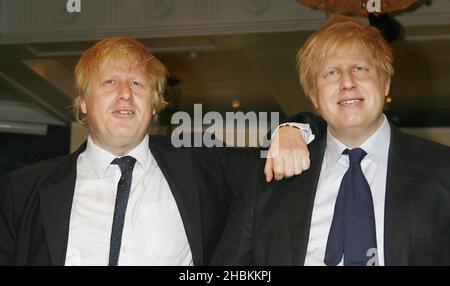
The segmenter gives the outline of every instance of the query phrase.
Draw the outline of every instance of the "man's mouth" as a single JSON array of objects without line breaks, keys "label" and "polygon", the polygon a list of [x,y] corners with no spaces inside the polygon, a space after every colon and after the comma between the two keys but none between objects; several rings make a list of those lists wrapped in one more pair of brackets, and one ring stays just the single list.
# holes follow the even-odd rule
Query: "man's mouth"
[{"label": "man's mouth", "polygon": [[134,116],[135,112],[133,110],[121,109],[120,110],[116,110],[112,113],[116,116],[123,117],[127,117]]},{"label": "man's mouth", "polygon": [[350,98],[352,99],[347,99],[339,101],[338,104],[344,106],[356,106],[362,103],[363,101],[363,99],[361,98]]}]

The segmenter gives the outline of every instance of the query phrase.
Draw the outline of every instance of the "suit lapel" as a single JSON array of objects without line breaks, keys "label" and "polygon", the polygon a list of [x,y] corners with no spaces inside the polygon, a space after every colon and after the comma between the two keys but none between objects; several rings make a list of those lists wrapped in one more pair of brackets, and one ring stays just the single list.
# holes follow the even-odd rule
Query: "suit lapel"
[{"label": "suit lapel", "polygon": [[79,154],[85,149],[86,143],[84,143],[77,151],[69,156],[61,165],[57,167],[53,174],[51,175],[47,184],[40,188],[39,193],[40,207],[42,219],[52,265],[64,265],[67,247],[70,220],[70,216],[74,192],[76,177],[77,159]]},{"label": "suit lapel", "polygon": [[199,195],[196,184],[191,154],[188,150],[182,148],[176,149],[169,145],[165,146],[164,143],[154,140],[150,137],[149,143],[151,151],[168,183],[177,204],[183,223],[191,250],[193,259],[195,265],[204,265],[203,252],[203,230],[201,216]]},{"label": "suit lapel", "polygon": [[[290,230],[292,245],[292,265],[304,265],[309,237],[311,220],[314,201],[326,144],[326,139],[324,139],[311,146],[310,152],[311,156],[311,162],[310,169],[307,171],[289,181],[288,192],[288,209]],[[286,190],[277,190],[281,192]]]},{"label": "suit lapel", "polygon": [[409,227],[408,223],[414,200],[416,193],[417,187],[422,179],[421,173],[414,169],[416,159],[408,149],[408,142],[407,137],[394,127],[391,126],[392,133],[389,154],[386,189],[384,229],[384,243],[385,265],[398,265],[399,263],[401,249],[407,245],[409,233],[408,229]]}]

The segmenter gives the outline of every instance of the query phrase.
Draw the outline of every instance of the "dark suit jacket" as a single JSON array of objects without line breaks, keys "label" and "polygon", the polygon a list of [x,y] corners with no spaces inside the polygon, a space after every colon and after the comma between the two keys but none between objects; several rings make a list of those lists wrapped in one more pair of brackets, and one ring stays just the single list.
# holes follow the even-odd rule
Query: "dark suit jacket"
[{"label": "dark suit jacket", "polygon": [[[38,163],[7,175],[0,179],[0,265],[63,265],[65,261],[71,209],[76,178],[76,167],[78,155],[85,149],[86,143],[79,150],[72,154]],[[217,242],[222,232],[233,191],[239,191],[241,182],[248,178],[246,167],[254,164],[258,155],[257,150],[225,148],[173,148],[168,138],[151,136],[149,142],[149,147],[168,183],[178,206],[193,256],[194,265],[202,265],[208,263]]]},{"label": "dark suit jacket", "polygon": [[[450,265],[450,148],[442,145],[404,134],[394,127],[390,127],[392,131],[389,152],[385,204],[384,233],[385,265]],[[212,265],[303,265],[305,261],[314,200],[326,145],[326,138],[323,134],[310,145],[311,161],[311,168],[302,174],[283,181],[267,184],[259,174],[264,162],[260,162],[259,166],[255,168],[255,176],[259,177],[250,184],[248,190],[232,203],[230,216],[226,228],[212,259]]]}]

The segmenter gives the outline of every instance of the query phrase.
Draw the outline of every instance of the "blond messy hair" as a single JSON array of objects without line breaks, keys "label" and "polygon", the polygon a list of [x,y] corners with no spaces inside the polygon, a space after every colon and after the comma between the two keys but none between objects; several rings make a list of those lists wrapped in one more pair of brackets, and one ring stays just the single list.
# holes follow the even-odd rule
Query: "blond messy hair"
[{"label": "blond messy hair", "polygon": [[304,45],[297,53],[297,68],[301,85],[308,98],[316,88],[316,80],[317,68],[324,59],[330,55],[338,55],[347,54],[358,49],[363,48],[368,54],[372,64],[376,67],[378,74],[381,78],[383,84],[387,83],[391,78],[394,72],[393,67],[393,55],[392,50],[389,45],[376,28],[367,25],[354,18],[340,15],[333,18],[327,23],[312,35],[308,39]]},{"label": "blond messy hair", "polygon": [[86,124],[86,115],[81,112],[81,104],[82,100],[87,100],[89,96],[89,88],[92,80],[101,73],[106,65],[111,62],[116,62],[123,63],[138,69],[142,69],[150,85],[151,98],[154,111],[158,112],[164,108],[167,104],[164,99],[164,89],[166,84],[167,70],[165,66],[147,50],[145,46],[139,42],[129,37],[113,37],[99,41],[82,54],[75,68],[74,74],[75,78],[76,97],[73,103],[73,109],[74,115],[77,121],[82,124]]}]

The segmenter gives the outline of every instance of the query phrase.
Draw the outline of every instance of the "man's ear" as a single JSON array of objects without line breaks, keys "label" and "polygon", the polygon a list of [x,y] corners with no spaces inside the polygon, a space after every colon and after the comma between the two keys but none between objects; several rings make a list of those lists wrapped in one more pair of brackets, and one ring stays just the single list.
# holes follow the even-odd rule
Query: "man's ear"
[{"label": "man's ear", "polygon": [[390,85],[391,81],[392,80],[388,79],[385,84],[384,87],[384,94],[386,98],[389,94],[390,90]]},{"label": "man's ear", "polygon": [[309,94],[310,99],[313,105],[316,109],[319,109],[319,106],[316,92],[314,91],[310,91]]},{"label": "man's ear", "polygon": [[80,107],[83,114],[87,114],[87,110],[86,101],[83,97],[80,96]]}]

